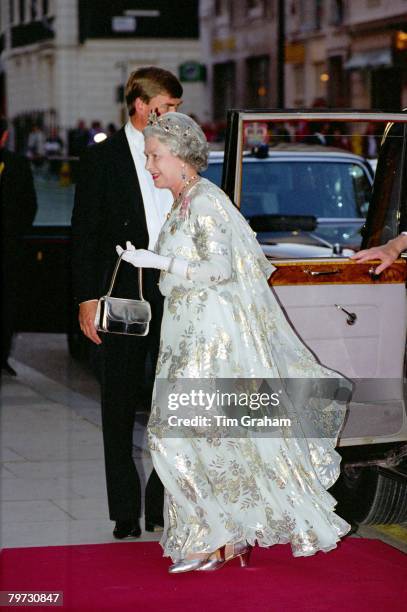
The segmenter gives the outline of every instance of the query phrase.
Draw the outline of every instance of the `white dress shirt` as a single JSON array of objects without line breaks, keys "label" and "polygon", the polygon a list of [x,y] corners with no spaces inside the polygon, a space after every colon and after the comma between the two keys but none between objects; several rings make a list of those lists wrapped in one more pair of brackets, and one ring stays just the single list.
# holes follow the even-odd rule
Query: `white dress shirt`
[{"label": "white dress shirt", "polygon": [[141,131],[137,130],[129,120],[125,127],[125,132],[138,176],[139,183],[143,200],[149,240],[148,249],[154,250],[160,231],[173,202],[173,196],[170,190],[156,188],[150,173],[145,169],[146,159],[144,152],[144,137]]}]

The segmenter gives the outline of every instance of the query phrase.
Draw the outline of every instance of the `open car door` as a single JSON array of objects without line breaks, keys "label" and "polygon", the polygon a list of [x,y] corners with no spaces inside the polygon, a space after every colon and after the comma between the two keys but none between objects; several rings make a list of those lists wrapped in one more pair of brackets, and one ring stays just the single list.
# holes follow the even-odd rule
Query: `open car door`
[{"label": "open car door", "polygon": [[[401,258],[378,277],[374,275],[374,263],[361,264],[345,257],[329,256],[325,258],[271,260],[277,268],[269,281],[294,329],[322,363],[352,379],[356,386],[339,443],[343,457],[343,473],[333,492],[339,500],[338,512],[350,520],[360,523],[400,522],[407,520],[407,481],[406,477],[407,423],[404,390],[404,360],[406,336],[406,262]],[[407,213],[407,137],[407,114],[389,113],[244,111],[234,110],[229,112],[222,186],[237,207],[241,207],[245,167],[241,160],[254,123],[268,127],[262,133],[284,133],[278,126],[290,126],[292,132],[301,125],[303,143],[307,135],[314,136],[311,125],[333,122],[342,127],[341,133],[349,143],[360,143],[368,123],[374,122],[377,131],[383,133],[372,194],[363,233],[363,247],[382,244],[407,227],[401,225]],[[281,199],[278,212],[284,216],[284,199]],[[341,202],[333,194],[327,194],[341,207]],[[304,209],[301,214],[306,215],[310,212]],[[340,189],[339,181],[333,189]],[[291,180],[288,171],[285,180]],[[277,209],[273,201],[273,213]]]}]

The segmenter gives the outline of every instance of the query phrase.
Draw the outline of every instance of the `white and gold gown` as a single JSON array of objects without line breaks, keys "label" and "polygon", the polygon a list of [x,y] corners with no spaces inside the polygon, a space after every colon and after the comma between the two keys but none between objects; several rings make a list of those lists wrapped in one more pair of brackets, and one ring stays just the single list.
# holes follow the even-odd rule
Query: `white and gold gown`
[{"label": "white and gold gown", "polygon": [[168,409],[157,388],[187,379],[213,380],[232,379],[333,379],[345,380],[337,373],[321,366],[292,329],[267,282],[275,268],[267,261],[247,222],[219,188],[205,179],[201,179],[189,189],[182,203],[172,210],[159,236],[156,251],[162,255],[189,260],[189,281],[162,271],[159,286],[165,298],[160,348],[148,435],[153,464],[164,485],[166,493],[164,533],[161,542],[165,555],[177,561],[195,553],[211,552],[225,544],[245,541],[263,546],[289,542],[296,557],[334,549],[339,539],[349,531],[349,525],[334,512],[336,501],[327,490],[339,476],[340,455],[333,449],[347,409],[344,403],[331,401],[327,410],[320,410],[319,403],[302,393],[294,403],[304,433],[301,437],[248,435],[241,437],[201,435],[199,427],[195,436],[175,437],[168,433]]}]

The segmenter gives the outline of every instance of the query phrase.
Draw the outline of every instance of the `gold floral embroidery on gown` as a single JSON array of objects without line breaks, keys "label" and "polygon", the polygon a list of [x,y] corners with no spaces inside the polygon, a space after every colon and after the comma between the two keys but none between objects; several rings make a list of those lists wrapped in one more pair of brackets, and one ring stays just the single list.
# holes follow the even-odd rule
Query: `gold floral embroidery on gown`
[{"label": "gold floral embroidery on gown", "polygon": [[254,437],[169,437],[162,416],[165,406],[160,405],[159,382],[186,379],[278,378],[343,379],[339,374],[323,367],[293,331],[267,282],[274,269],[265,257],[248,224],[221,190],[204,178],[188,191],[188,207],[174,209],[160,233],[156,251],[163,255],[181,257],[189,261],[189,281],[162,271],[159,287],[165,298],[160,347],[148,434],[153,463],[166,489],[165,529],[161,542],[165,554],[176,561],[196,552],[211,552],[226,543],[247,542],[264,546],[290,542],[294,556],[310,555],[320,550],[329,551],[349,529],[349,525],[334,512],[335,500],[327,491],[339,475],[340,456],[334,449],[346,410],[343,404],[332,404],[330,410],[321,412],[313,400],[302,395],[297,407],[306,435],[299,438]]}]

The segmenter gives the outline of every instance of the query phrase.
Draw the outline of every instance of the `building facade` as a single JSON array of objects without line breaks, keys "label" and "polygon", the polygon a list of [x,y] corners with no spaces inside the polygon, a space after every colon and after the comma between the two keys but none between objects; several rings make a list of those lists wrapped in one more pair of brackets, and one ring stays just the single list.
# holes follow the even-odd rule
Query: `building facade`
[{"label": "building facade", "polygon": [[232,107],[279,107],[282,97],[278,92],[279,58],[284,58],[284,107],[289,108],[320,106],[369,109],[396,110],[407,106],[407,0],[287,0],[283,2],[278,0],[200,0],[201,35],[208,75],[207,101],[215,119],[225,118],[225,109]]},{"label": "building facade", "polygon": [[324,100],[329,107],[389,110],[398,110],[407,105],[407,0],[401,0],[329,0],[293,0],[286,15],[286,74],[287,105],[292,107],[311,106]]},{"label": "building facade", "polygon": [[205,113],[203,73],[200,69],[201,52],[199,39],[198,0],[178,0],[174,9],[166,0],[119,0],[94,2],[89,0],[1,0],[1,51],[4,109],[17,130],[24,123],[35,121],[46,129],[56,125],[62,130],[71,129],[81,118],[87,122],[98,121],[105,125],[111,122],[117,124],[124,122],[126,114],[123,99],[123,86],[129,73],[136,68],[147,65],[159,65],[182,77],[184,89],[184,112],[196,114],[201,121],[207,119]]},{"label": "building facade", "polygon": [[276,3],[259,0],[250,0],[239,2],[231,0],[200,0],[200,17],[203,54],[207,63],[207,104],[212,110],[213,117],[216,121],[224,118],[226,108],[237,107],[251,107],[264,108],[277,105],[277,92],[275,84],[277,79],[276,47],[277,35]]}]

